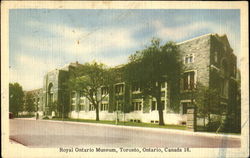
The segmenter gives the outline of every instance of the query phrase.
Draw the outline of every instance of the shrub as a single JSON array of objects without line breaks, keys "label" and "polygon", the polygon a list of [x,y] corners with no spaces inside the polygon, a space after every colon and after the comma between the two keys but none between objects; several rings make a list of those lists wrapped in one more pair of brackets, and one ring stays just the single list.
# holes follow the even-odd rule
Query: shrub
[{"label": "shrub", "polygon": [[206,125],[206,127],[207,131],[212,132],[216,132],[219,127],[220,127],[221,123],[219,120],[214,120],[210,122]]},{"label": "shrub", "polygon": [[49,119],[49,117],[48,116],[44,116],[43,119]]}]

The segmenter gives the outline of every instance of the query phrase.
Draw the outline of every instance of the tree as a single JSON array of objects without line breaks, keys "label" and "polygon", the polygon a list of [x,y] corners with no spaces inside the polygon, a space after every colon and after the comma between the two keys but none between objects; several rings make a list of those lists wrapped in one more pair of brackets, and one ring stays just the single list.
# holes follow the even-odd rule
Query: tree
[{"label": "tree", "polygon": [[162,46],[160,46],[160,39],[153,39],[150,46],[145,49],[141,51],[137,51],[134,55],[133,53],[129,58],[129,63],[125,67],[125,79],[129,84],[135,82],[139,84],[143,95],[145,96],[149,95],[156,98],[157,104],[157,108],[159,115],[159,125],[164,125],[163,114],[163,108],[161,100],[161,84],[167,81],[170,90],[173,96],[178,96],[179,90],[178,85],[179,87],[179,77],[181,69],[181,63],[179,59],[179,49],[177,45],[173,42],[169,42]]},{"label": "tree", "polygon": [[33,94],[28,92],[25,97],[26,102],[25,103],[25,109],[24,110],[30,113],[31,112],[37,111],[36,110],[36,106],[34,102],[34,95]]},{"label": "tree", "polygon": [[86,97],[94,107],[96,111],[96,121],[99,121],[99,105],[100,103],[107,94],[105,95],[101,95],[101,87],[105,87],[109,88],[111,84],[112,86],[113,77],[111,77],[111,70],[107,68],[104,64],[95,62],[91,62],[93,63],[87,63],[76,68],[75,72],[74,70],[74,75],[70,77],[69,84],[72,90],[82,93],[82,95]]},{"label": "tree", "polygon": [[22,87],[17,83],[10,83],[9,86],[9,111],[13,113],[16,116],[18,116],[18,112],[22,111],[23,109],[24,97],[24,93]]},{"label": "tree", "polygon": [[[225,111],[225,107],[223,108],[221,107],[219,102],[220,100],[220,94],[218,89],[204,86],[200,83],[198,83],[197,86],[197,88],[194,93],[195,103],[197,108],[197,112],[199,116],[204,118],[204,127],[205,125],[205,119],[208,118],[208,124],[212,123],[211,122],[211,118],[210,115],[212,114],[216,114],[219,116],[221,116],[223,112],[224,109]],[[213,128],[219,128],[217,127],[210,127]],[[222,120],[218,121],[221,122],[221,121]],[[208,128],[210,128],[209,126]]]}]

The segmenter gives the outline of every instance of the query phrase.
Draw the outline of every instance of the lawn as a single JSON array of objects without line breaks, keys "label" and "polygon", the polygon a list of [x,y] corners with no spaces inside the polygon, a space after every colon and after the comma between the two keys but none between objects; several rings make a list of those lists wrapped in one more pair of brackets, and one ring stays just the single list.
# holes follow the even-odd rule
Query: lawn
[{"label": "lawn", "polygon": [[[177,129],[182,130],[186,130],[186,126],[178,125],[167,125],[161,126],[157,124],[149,123],[144,123],[128,122],[118,122],[118,125],[131,126],[143,127],[160,128]],[[99,121],[83,119],[75,119],[67,118],[62,120],[62,118],[53,118],[52,120],[66,121],[81,122],[90,123],[94,123],[107,124],[116,125],[116,122],[114,121],[101,120]]]}]

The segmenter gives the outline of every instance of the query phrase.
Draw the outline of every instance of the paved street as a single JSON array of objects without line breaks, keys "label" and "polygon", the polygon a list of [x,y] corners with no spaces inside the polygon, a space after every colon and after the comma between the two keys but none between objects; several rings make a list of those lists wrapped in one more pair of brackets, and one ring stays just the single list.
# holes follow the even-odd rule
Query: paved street
[{"label": "paved street", "polygon": [[240,147],[240,138],[230,138],[226,136],[219,137],[217,136],[208,136],[196,135],[194,136],[191,132],[186,134],[182,134],[168,130],[150,130],[138,128],[127,128],[112,126],[89,124],[81,124],[66,122],[58,122],[39,120],[38,121],[34,120],[12,119],[10,121],[10,139],[29,147],[77,147],[75,146],[88,147],[94,146],[103,147],[163,147],[161,148],[170,147],[195,147],[199,148],[204,147],[210,148],[225,147]]}]

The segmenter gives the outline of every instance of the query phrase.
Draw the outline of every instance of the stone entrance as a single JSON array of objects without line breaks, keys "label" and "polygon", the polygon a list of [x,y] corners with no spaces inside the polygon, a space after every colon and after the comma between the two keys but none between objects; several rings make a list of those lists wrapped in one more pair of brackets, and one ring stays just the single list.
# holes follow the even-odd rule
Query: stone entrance
[{"label": "stone entrance", "polygon": [[189,131],[196,131],[197,124],[196,121],[196,115],[197,115],[195,106],[189,106],[187,110],[187,120],[186,129]]}]

